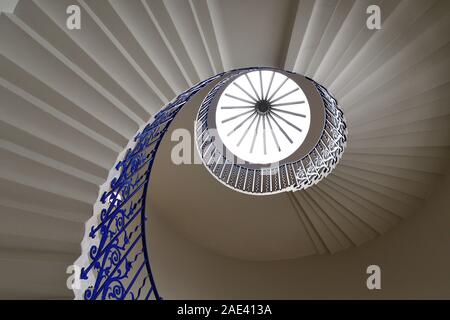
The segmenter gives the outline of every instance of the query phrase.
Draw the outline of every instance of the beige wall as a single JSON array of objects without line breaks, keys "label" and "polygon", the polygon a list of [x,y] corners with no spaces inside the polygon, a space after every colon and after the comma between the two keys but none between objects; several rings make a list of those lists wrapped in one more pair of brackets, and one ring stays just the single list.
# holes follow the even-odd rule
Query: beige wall
[{"label": "beige wall", "polygon": [[[172,231],[157,213],[150,214],[150,250],[153,270],[160,293],[165,299],[182,298],[294,298],[341,298],[345,299],[374,298],[450,298],[450,178],[448,174],[446,180],[441,184],[420,213],[412,216],[388,233],[360,247],[333,255],[313,256],[297,260],[268,262],[246,262],[219,256],[187,241]],[[382,270],[382,289],[378,291],[369,291],[366,287],[366,267],[371,264],[378,264]]]}]

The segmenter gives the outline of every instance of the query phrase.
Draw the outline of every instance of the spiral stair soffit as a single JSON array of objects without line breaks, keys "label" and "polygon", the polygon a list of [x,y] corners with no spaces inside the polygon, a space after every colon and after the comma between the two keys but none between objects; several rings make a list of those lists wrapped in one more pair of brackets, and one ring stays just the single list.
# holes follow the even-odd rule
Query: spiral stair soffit
[{"label": "spiral stair soffit", "polygon": [[[0,236],[5,244],[0,253],[0,258],[8,270],[23,270],[23,260],[34,272],[24,272],[20,279],[1,278],[2,288],[14,290],[18,297],[60,298],[72,296],[65,286],[67,266],[78,256],[85,223],[91,216],[99,185],[115,175],[110,171],[115,159],[121,159],[136,131],[142,130],[150,117],[176,95],[198,82],[220,72],[247,65],[267,65],[304,74],[323,84],[342,105],[349,131],[345,155],[332,173],[319,184],[302,192],[291,194],[286,199],[310,235],[313,251],[317,254],[337,252],[381,235],[420,208],[441,178],[448,172],[449,156],[449,43],[448,39],[450,3],[446,1],[391,1],[380,3],[384,18],[382,32],[360,29],[365,17],[365,1],[338,1],[325,5],[319,1],[289,1],[263,2],[258,14],[273,22],[267,27],[245,23],[252,20],[251,1],[239,5],[232,1],[158,1],[127,2],[79,1],[83,14],[83,32],[69,32],[65,27],[65,10],[71,1],[19,1],[13,13],[0,13],[0,33],[4,42],[0,49],[0,96],[9,103],[2,104],[0,152],[6,163],[0,170],[0,201],[2,220]],[[252,35],[254,46],[241,46]]]}]

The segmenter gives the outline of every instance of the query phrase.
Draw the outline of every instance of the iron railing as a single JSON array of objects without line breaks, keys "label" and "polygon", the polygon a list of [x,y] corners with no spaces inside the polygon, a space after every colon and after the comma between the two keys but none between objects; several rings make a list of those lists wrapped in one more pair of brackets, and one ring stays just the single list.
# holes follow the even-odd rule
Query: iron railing
[{"label": "iron railing", "polygon": [[[144,126],[118,158],[116,165],[112,168],[105,184],[101,186],[98,199],[94,207],[94,214],[86,224],[85,236],[82,242],[82,253],[74,265],[81,267],[80,286],[74,289],[75,298],[88,300],[161,299],[152,273],[146,234],[146,223],[148,212],[146,212],[146,201],[152,168],[158,148],[173,119],[189,99],[214,80],[222,77],[257,69],[259,68],[244,68],[221,73],[203,81],[181,94],[160,111]],[[316,84],[318,90],[325,102],[329,126],[315,149],[317,156],[309,159],[312,166],[293,168],[294,172],[291,177],[295,187],[299,189],[315,183],[328,173],[337,162],[344,150],[346,128],[342,113],[339,109],[336,102],[321,85]],[[334,114],[339,117],[329,117]]]},{"label": "iron railing", "polygon": [[146,222],[148,213],[146,211],[146,196],[148,191],[152,166],[159,146],[173,119],[189,99],[212,81],[227,74],[234,73],[239,69],[219,74],[201,82],[181,94],[156,114],[134,138],[124,154],[114,166],[94,208],[94,215],[86,224],[85,238],[82,243],[82,254],[74,265],[81,267],[80,282],[79,288],[74,288],[75,298],[91,300],[99,299],[103,300],[110,299],[116,300],[131,299],[161,299],[152,274],[146,239]]}]

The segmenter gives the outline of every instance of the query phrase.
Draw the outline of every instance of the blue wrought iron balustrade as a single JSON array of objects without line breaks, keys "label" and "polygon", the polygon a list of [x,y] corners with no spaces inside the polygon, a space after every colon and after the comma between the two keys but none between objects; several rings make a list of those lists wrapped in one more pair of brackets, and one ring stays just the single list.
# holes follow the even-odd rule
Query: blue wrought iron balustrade
[{"label": "blue wrought iron balustrade", "polygon": [[[94,219],[87,236],[85,243],[91,244],[87,251],[76,261],[90,261],[82,266],[80,280],[87,283],[81,291],[81,298],[89,300],[102,299],[114,299],[118,300],[129,299],[161,299],[152,274],[146,239],[146,196],[149,185],[151,171],[158,147],[175,116],[190,98],[212,81],[227,74],[235,73],[238,69],[225,73],[221,73],[203,81],[181,94],[154,116],[141,132],[134,137],[134,146],[128,149],[125,155],[114,167],[117,176],[111,179],[108,190],[101,194],[97,203],[102,208],[99,216]],[[75,289],[76,296],[80,297],[79,293]],[[247,68],[239,70],[248,70],[252,68]]]},{"label": "blue wrought iron balustrade", "polygon": [[[173,119],[189,99],[212,81],[224,76],[233,75],[237,73],[254,70],[259,68],[244,68],[221,73],[203,81],[181,94],[156,114],[134,138],[127,150],[112,170],[95,206],[93,217],[87,222],[82,254],[75,264],[81,266],[81,289],[74,289],[76,298],[91,300],[100,299],[104,300],[109,299],[117,300],[130,299],[161,299],[151,269],[146,239],[146,223],[148,212],[146,212],[146,198],[149,186],[151,171],[158,148]],[[346,138],[341,135],[346,129],[344,122],[335,123],[334,117],[328,118],[330,124],[319,144],[329,141],[340,144],[334,151],[340,158]],[[320,160],[337,162],[336,158],[325,158],[319,157],[315,161],[315,172],[298,169],[297,173],[304,172],[307,178],[297,176],[297,186],[303,186],[314,182]],[[324,100],[328,100],[327,111],[332,114],[338,112],[342,119],[342,112],[338,109],[336,101],[328,93],[326,89],[317,84],[318,89]],[[323,150],[324,155],[329,151],[318,145],[318,150]],[[337,137],[333,136],[336,132],[340,133]]]}]

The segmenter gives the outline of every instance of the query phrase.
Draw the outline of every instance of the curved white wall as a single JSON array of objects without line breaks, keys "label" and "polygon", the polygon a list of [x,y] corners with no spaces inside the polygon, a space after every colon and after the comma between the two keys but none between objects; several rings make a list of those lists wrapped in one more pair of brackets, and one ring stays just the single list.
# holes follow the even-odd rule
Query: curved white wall
[{"label": "curved white wall", "polygon": [[[322,299],[335,298],[349,299],[370,298],[388,299],[393,298],[450,298],[450,235],[448,228],[450,221],[448,210],[450,206],[450,176],[448,175],[437,191],[420,213],[415,215],[385,235],[362,246],[333,255],[313,256],[295,260],[274,262],[248,262],[232,259],[217,255],[199,247],[182,238],[167,225],[159,213],[154,212],[150,213],[150,253],[153,271],[160,294],[166,299],[186,298],[191,299],[237,299],[318,298]],[[366,287],[366,276],[365,269],[369,264],[379,264],[382,270],[382,290],[369,291]]]}]

